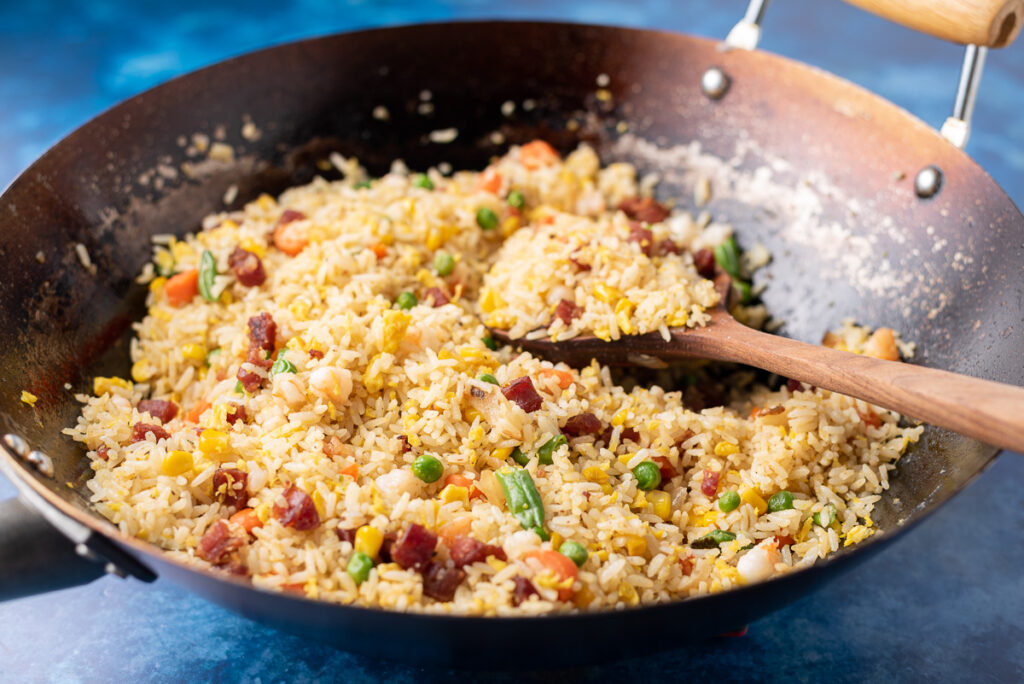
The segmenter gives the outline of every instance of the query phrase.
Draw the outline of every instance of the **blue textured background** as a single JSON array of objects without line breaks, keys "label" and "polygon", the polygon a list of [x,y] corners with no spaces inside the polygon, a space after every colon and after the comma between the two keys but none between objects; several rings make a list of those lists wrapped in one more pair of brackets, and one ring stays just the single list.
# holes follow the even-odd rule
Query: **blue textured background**
[{"label": "blue textured background", "polygon": [[[682,679],[822,681],[1024,680],[1024,458],[1008,453],[940,512],[867,565],[784,610],[753,624],[745,638],[712,640],[653,657],[624,661],[608,667],[525,674],[478,673],[471,675],[373,661],[274,632],[204,602],[171,585],[104,579],[87,587],[0,605],[0,681],[235,681],[290,682],[337,679],[424,682],[469,678],[646,682]],[[516,1],[493,5],[483,2],[301,0],[293,3],[248,0],[244,3],[39,0],[33,3],[0,2],[0,184],[5,184],[63,135],[114,103],[176,75],[259,47],[325,33],[410,22],[489,17],[559,19],[675,30],[721,38],[744,11],[743,0]],[[896,27],[835,1],[776,0],[768,13],[762,47],[814,64],[865,86],[898,103],[932,125],[939,125],[950,111],[961,49]],[[1024,200],[1024,44],[990,53],[968,151],[1021,206]],[[519,644],[480,644],[498,654],[513,654]],[[0,479],[0,499],[14,490]],[[534,644],[530,648],[557,648],[557,644]]]}]

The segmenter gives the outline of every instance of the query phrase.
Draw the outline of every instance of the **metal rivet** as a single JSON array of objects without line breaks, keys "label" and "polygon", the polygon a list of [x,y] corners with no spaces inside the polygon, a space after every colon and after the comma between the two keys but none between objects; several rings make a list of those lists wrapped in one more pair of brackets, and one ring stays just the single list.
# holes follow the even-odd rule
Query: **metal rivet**
[{"label": "metal rivet", "polygon": [[701,80],[701,88],[703,93],[711,99],[719,99],[726,93],[730,85],[730,80],[727,74],[719,67],[710,67],[703,74]]},{"label": "metal rivet", "polygon": [[914,184],[916,194],[921,198],[928,198],[933,196],[940,190],[943,179],[942,171],[936,166],[930,165],[921,169],[916,176]]},{"label": "metal rivet", "polygon": [[30,451],[30,448],[25,440],[18,435],[9,433],[3,435],[2,440],[7,447],[17,455],[23,459],[27,457]]},{"label": "metal rivet", "polygon": [[32,450],[24,459],[32,464],[40,473],[47,477],[54,477],[54,467],[51,458],[46,454],[40,451]]}]

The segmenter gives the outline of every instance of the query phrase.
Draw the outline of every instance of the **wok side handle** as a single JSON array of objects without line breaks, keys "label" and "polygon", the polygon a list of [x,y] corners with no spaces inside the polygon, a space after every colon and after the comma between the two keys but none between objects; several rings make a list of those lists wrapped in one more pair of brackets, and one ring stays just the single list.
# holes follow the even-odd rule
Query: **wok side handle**
[{"label": "wok side handle", "polygon": [[0,502],[0,601],[72,587],[88,583],[106,574],[104,564],[88,560],[76,551],[76,545],[48,522],[29,505],[16,498]]},{"label": "wok side handle", "polygon": [[1010,45],[1019,34],[1024,17],[1024,0],[902,0],[896,3],[889,0],[845,0],[849,3],[891,21],[938,38],[961,44],[1000,48]]}]

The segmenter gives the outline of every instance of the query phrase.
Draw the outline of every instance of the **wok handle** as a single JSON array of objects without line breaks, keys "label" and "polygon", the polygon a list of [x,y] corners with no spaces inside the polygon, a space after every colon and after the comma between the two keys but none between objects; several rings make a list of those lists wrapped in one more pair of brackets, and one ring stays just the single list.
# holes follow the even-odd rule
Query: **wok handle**
[{"label": "wok handle", "polygon": [[846,2],[901,25],[951,42],[998,48],[1005,47],[1012,43],[1018,34],[1024,21],[1024,0],[897,0],[846,0]]},{"label": "wok handle", "polygon": [[705,353],[713,358],[744,363],[830,390],[849,395],[940,427],[946,428],[989,444],[1024,453],[1024,388],[912,364],[888,361],[793,340],[747,328],[730,317],[709,326],[715,344],[708,344]]},{"label": "wok handle", "polygon": [[104,575],[106,571],[103,564],[87,560],[76,552],[76,545],[48,522],[29,505],[17,498],[0,502],[0,601],[67,588],[88,583]]}]

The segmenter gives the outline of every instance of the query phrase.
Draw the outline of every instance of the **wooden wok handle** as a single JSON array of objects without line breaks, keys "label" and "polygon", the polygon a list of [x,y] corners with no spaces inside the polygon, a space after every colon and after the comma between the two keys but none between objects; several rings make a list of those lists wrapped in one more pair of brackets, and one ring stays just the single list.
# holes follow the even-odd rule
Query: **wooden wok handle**
[{"label": "wooden wok handle", "polygon": [[1024,0],[845,0],[849,3],[901,25],[952,42],[999,48],[1009,46],[1017,36],[1024,21]]},{"label": "wooden wok handle", "polygon": [[737,361],[858,398],[940,427],[944,427],[986,443],[1024,453],[1024,388],[994,382],[911,364],[888,361],[814,345],[760,332],[729,319],[716,325],[715,344],[707,346],[719,360]]}]

